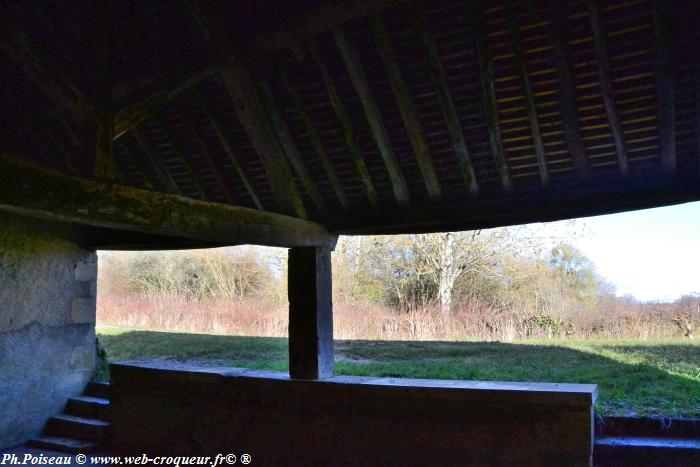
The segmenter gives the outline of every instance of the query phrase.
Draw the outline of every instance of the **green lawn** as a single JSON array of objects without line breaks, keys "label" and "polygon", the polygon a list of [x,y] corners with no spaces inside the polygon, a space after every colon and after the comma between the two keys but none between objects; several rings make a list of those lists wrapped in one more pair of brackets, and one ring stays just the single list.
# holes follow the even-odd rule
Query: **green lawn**
[{"label": "green lawn", "polygon": [[[607,415],[659,415],[677,417],[700,417],[700,344],[678,339],[658,341],[607,340],[593,341],[531,341],[524,343],[444,342],[357,341],[336,341],[336,373],[350,375],[475,380],[596,383],[601,389],[595,412]],[[287,371],[287,340],[279,338],[247,337],[141,331],[98,330],[99,338],[110,360],[165,358],[204,364]]]}]

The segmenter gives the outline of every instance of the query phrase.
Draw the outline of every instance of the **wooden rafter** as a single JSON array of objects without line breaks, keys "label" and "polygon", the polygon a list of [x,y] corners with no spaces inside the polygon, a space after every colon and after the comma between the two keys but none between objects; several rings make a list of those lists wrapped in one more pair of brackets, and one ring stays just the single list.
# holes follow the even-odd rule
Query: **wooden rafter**
[{"label": "wooden rafter", "polygon": [[243,184],[256,207],[263,210],[263,207],[252,184],[242,167],[237,157],[231,148],[223,132],[215,119],[207,102],[199,92],[195,92],[196,97],[199,105],[206,118],[210,124],[218,140],[229,160],[232,164],[237,175]]},{"label": "wooden rafter", "polygon": [[175,131],[171,123],[165,114],[159,114],[158,122],[160,126],[164,131],[168,141],[175,156],[186,171],[190,177],[200,198],[204,200],[208,199],[206,189],[204,188],[205,184],[196,170],[192,165],[188,156],[180,139],[179,133]]},{"label": "wooden rafter", "polygon": [[661,154],[661,162],[663,170],[670,173],[674,173],[676,169],[676,147],[675,114],[673,73],[673,63],[671,53],[672,20],[670,10],[670,2],[666,0],[653,0],[654,31],[656,40],[658,57],[657,82],[659,114],[659,123]]},{"label": "wooden rafter", "polygon": [[280,29],[264,31],[254,39],[255,48],[268,51],[288,48],[302,44],[325,32],[338,28],[347,22],[365,17],[382,9],[406,3],[407,0],[336,0],[311,10],[306,14]]},{"label": "wooden rafter", "polygon": [[302,99],[289,83],[286,75],[283,71],[281,74],[285,90],[292,100],[297,116],[301,119],[316,154],[320,161],[338,199],[343,208],[347,209],[351,206],[346,193],[336,173],[335,169],[315,127],[309,116]]},{"label": "wooden rafter", "polygon": [[431,35],[420,4],[415,4],[413,13],[417,28],[420,32],[423,46],[431,72],[434,86],[437,92],[438,101],[449,132],[450,138],[462,176],[470,194],[475,197],[479,191],[479,187],[460,121],[452,98],[434,40]]},{"label": "wooden rafter", "polygon": [[559,82],[560,108],[566,141],[574,166],[580,177],[587,181],[590,177],[590,168],[581,136],[574,92],[575,86],[571,54],[568,43],[569,32],[568,15],[565,0],[550,0],[550,8],[552,20],[552,35]]},{"label": "wooden rafter", "polygon": [[193,131],[198,134],[197,143],[200,148],[202,157],[206,162],[208,166],[211,170],[216,180],[223,192],[227,200],[231,204],[236,204],[228,185],[222,176],[214,160],[211,156],[205,142],[199,133],[199,128],[193,128],[197,125],[188,125],[191,126]]},{"label": "wooden rafter", "polygon": [[269,87],[262,77],[258,79],[261,89],[261,94],[267,113],[270,117],[270,121],[280,143],[291,164],[302,183],[313,203],[320,213],[325,214],[326,208],[315,181],[308,170],[294,139],[281,113],[278,109],[271,91]]},{"label": "wooden rafter", "polygon": [[163,161],[159,157],[155,156],[149,151],[145,141],[141,132],[137,127],[133,128],[131,133],[139,149],[149,161],[154,169],[159,178],[164,184],[170,193],[181,195],[184,194],[175,181],[169,169]]},{"label": "wooden rafter", "polygon": [[518,27],[513,10],[512,0],[506,0],[504,4],[512,48],[517,67],[520,84],[522,90],[534,145],[535,152],[538,164],[541,182],[544,188],[549,187],[549,175],[545,150],[537,111],[525,61]]},{"label": "wooden rafter", "polygon": [[390,40],[379,15],[374,13],[370,20],[375,43],[381,57],[391,85],[393,94],[399,107],[407,132],[410,141],[427,190],[432,201],[439,201],[442,195],[438,178],[434,168],[432,156],[415,107],[402,74],[401,69],[394,53]]},{"label": "wooden rafter", "polygon": [[318,224],[292,217],[253,209],[195,200],[180,196],[153,192],[125,186],[103,183],[66,175],[5,154],[0,154],[0,210],[48,220],[167,236],[177,239],[193,239],[225,245],[254,244],[283,247],[318,246],[334,247],[338,238]]},{"label": "wooden rafter", "polygon": [[84,95],[69,76],[49,59],[45,50],[24,33],[7,8],[0,12],[0,29],[3,38],[0,42],[0,51],[14,61],[43,93],[50,100],[68,112],[71,118],[82,123],[92,118],[93,109]]},{"label": "wooden rafter", "polygon": [[141,159],[136,157],[127,145],[122,142],[121,147],[130,163],[134,166],[134,169],[141,182],[145,188],[151,190],[153,189],[153,185],[149,178],[145,167]]},{"label": "wooden rafter", "polygon": [[602,95],[616,150],[619,165],[622,176],[626,178],[629,174],[628,158],[624,134],[616,104],[612,83],[608,53],[607,40],[600,15],[600,9],[599,0],[589,0],[588,7],[591,29],[592,29]]},{"label": "wooden rafter", "polygon": [[484,20],[478,1],[472,0],[469,8],[472,21],[472,26],[475,37],[480,66],[480,72],[484,104],[486,123],[488,130],[490,144],[496,167],[501,175],[502,184],[505,191],[509,192],[512,188],[510,172],[505,156],[497,108],[492,56],[484,24]]},{"label": "wooden rafter", "polygon": [[207,67],[198,71],[165,93],[150,96],[136,103],[126,106],[115,113],[114,134],[114,139],[116,140],[147,119],[155,116],[163,111],[167,105],[173,101],[185,91],[195,86],[210,77],[214,75],[219,71],[219,67]]},{"label": "wooden rafter", "polygon": [[363,184],[367,196],[371,205],[376,209],[378,205],[377,193],[366,165],[349,116],[335,85],[325,64],[322,60],[315,45],[309,42],[309,47],[310,53],[314,61],[322,76],[323,81],[332,106],[340,123],[344,139],[358,174]]},{"label": "wooden rafter", "polygon": [[360,100],[370,129],[388,172],[394,196],[399,206],[406,206],[410,204],[410,193],[397,159],[385,125],[370,86],[357,51],[351,43],[342,29],[336,29],[334,33],[335,42],[340,52],[351,80]]},{"label": "wooden rafter", "polygon": [[97,46],[97,62],[95,67],[96,85],[94,101],[95,146],[94,178],[101,181],[112,182],[120,178],[114,159],[114,113],[113,98],[114,76],[115,71],[114,64],[115,47],[112,0],[106,0],[99,2],[93,2],[90,8],[94,13],[91,30],[91,35]]},{"label": "wooden rafter", "polygon": [[306,209],[298,191],[283,149],[275,134],[270,118],[260,97],[261,92],[255,80],[254,72],[250,65],[252,61],[246,62],[238,53],[227,46],[227,36],[219,19],[206,16],[195,1],[189,0],[187,4],[206,41],[217,56],[223,57],[222,75],[224,84],[233,102],[239,120],[256,152],[261,159],[274,194],[282,212],[304,219],[307,217]]}]

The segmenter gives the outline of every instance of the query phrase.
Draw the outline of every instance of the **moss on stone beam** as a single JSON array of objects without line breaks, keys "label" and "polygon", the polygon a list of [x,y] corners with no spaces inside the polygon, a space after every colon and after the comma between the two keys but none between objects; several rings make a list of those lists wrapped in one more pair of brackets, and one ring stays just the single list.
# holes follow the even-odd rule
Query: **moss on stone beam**
[{"label": "moss on stone beam", "polygon": [[61,221],[107,228],[169,236],[181,239],[192,239],[232,245],[239,244],[254,244],[284,247],[309,246],[327,246],[334,247],[337,237],[331,234],[321,225],[289,216],[242,207],[200,201],[176,195],[152,192],[116,184],[101,183],[63,174],[6,154],[0,154],[0,209],[42,219]]}]

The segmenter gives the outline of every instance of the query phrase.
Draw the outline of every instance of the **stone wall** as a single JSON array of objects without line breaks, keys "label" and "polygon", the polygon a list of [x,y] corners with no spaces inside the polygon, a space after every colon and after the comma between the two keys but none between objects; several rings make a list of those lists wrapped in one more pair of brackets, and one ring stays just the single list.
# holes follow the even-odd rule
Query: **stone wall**
[{"label": "stone wall", "polygon": [[43,223],[7,214],[0,214],[0,448],[16,445],[40,433],[47,419],[62,410],[67,398],[80,393],[93,374],[95,362],[95,317],[97,258],[94,252],[82,249],[72,242],[69,230],[57,224]]},{"label": "stone wall", "polygon": [[593,427],[593,404],[598,393],[596,385],[541,383],[505,383],[338,376],[320,380],[292,380],[286,373],[227,368],[200,368],[161,362],[116,364],[111,365],[111,412],[113,449],[129,455],[185,455],[250,454],[254,465],[491,465],[497,466],[548,465],[591,466]]}]

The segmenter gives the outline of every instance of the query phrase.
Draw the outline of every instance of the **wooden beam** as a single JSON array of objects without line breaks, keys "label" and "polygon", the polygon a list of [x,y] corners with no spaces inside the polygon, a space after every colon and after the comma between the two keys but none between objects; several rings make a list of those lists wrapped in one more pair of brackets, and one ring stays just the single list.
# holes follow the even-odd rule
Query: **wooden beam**
[{"label": "wooden beam", "polygon": [[318,190],[316,183],[306,167],[305,163],[293,137],[282,115],[275,104],[273,95],[269,87],[262,77],[259,77],[258,82],[261,88],[261,96],[271,123],[273,128],[282,147],[296,173],[318,211],[322,214],[326,214],[326,209],[325,204]]},{"label": "wooden beam", "polygon": [[204,183],[200,176],[192,165],[186,152],[180,140],[179,134],[175,130],[166,115],[162,114],[159,114],[159,123],[165,134],[173,152],[176,157],[188,174],[193,183],[198,194],[203,200],[207,200],[208,198]]},{"label": "wooden beam", "polygon": [[375,43],[381,57],[391,85],[393,94],[399,107],[404,123],[410,141],[428,193],[432,201],[440,201],[442,194],[438,178],[434,168],[432,156],[415,107],[402,74],[400,66],[395,56],[391,42],[379,15],[375,14],[369,19]]},{"label": "wooden beam", "polygon": [[301,247],[289,249],[288,266],[289,336],[289,365],[290,377],[294,379],[319,379],[332,377],[334,370],[332,287],[331,262],[331,249],[327,247]]},{"label": "wooden beam", "polygon": [[148,190],[153,190],[153,185],[150,180],[147,174],[146,168],[143,163],[141,159],[136,157],[127,145],[122,143],[121,146],[127,157],[134,167],[137,174],[141,180],[144,187]]},{"label": "wooden beam", "polygon": [[223,57],[223,66],[221,72],[225,86],[233,102],[239,120],[256,152],[261,159],[273,192],[281,210],[286,214],[295,215],[302,219],[307,217],[307,213],[281,145],[276,136],[268,114],[261,100],[261,91],[255,80],[254,72],[250,65],[254,60],[245,61],[241,55],[244,51],[231,49],[228,45],[225,27],[218,18],[213,18],[203,13],[198,3],[193,0],[188,0],[187,4],[206,41],[216,56]]},{"label": "wooden beam", "polygon": [[478,183],[459,118],[451,96],[442,65],[440,61],[435,43],[431,35],[423,12],[418,4],[414,4],[413,14],[417,27],[420,32],[424,50],[437,94],[442,113],[446,123],[459,168],[469,192],[473,196],[478,195],[479,189]]},{"label": "wooden beam", "polygon": [[546,188],[549,186],[549,176],[546,157],[543,140],[539,124],[538,114],[534,100],[534,96],[530,82],[522,48],[517,22],[514,15],[513,9],[512,0],[506,0],[504,6],[506,13],[512,48],[525,103],[525,107],[527,113],[541,180],[542,186]]},{"label": "wooden beam", "polygon": [[552,20],[552,31],[554,51],[559,81],[560,99],[560,108],[565,138],[571,157],[573,165],[581,178],[589,181],[591,174],[590,168],[581,136],[574,92],[575,86],[571,55],[568,44],[569,30],[568,13],[565,0],[550,0],[550,8]]},{"label": "wooden beam", "polygon": [[273,191],[282,211],[287,214],[293,214],[301,218],[307,218],[306,210],[296,186],[283,149],[278,140],[270,122],[269,117],[259,97],[259,92],[253,76],[248,68],[240,60],[230,56],[223,73],[224,81],[233,101],[239,119],[257,153],[261,159]]},{"label": "wooden beam", "polygon": [[363,184],[367,196],[372,207],[377,208],[378,204],[377,193],[366,165],[348,113],[340,98],[340,96],[327,68],[321,59],[317,49],[313,43],[309,43],[309,47],[310,53],[317,67],[321,73],[324,84],[333,108],[340,123],[343,136],[359,176]]},{"label": "wooden beam", "polygon": [[201,151],[202,157],[206,162],[223,192],[228,202],[232,204],[236,204],[234,199],[228,186],[221,174],[210,154],[205,142],[199,134],[201,130],[197,129],[190,122],[189,126],[192,127],[193,132],[198,134],[197,142]]},{"label": "wooden beam", "polygon": [[492,56],[484,24],[485,21],[478,1],[470,0],[470,15],[472,19],[472,28],[475,35],[476,46],[480,64],[480,72],[485,115],[491,149],[496,167],[500,174],[504,190],[509,193],[512,189],[512,182],[508,165],[506,161],[499,121],[496,99]]},{"label": "wooden beam", "polygon": [[304,103],[296,91],[290,86],[286,75],[283,71],[281,74],[284,86],[286,91],[291,97],[297,116],[301,119],[316,154],[320,161],[338,199],[343,208],[347,210],[350,206],[350,202],[346,193],[339,179],[317,131],[306,110]]},{"label": "wooden beam", "polygon": [[144,154],[151,164],[159,178],[165,185],[167,190],[171,193],[182,195],[183,193],[175,181],[170,171],[163,161],[158,157],[152,155],[147,146],[139,129],[135,127],[132,132],[135,141],[140,151]]},{"label": "wooden beam", "polygon": [[190,239],[227,245],[250,244],[284,247],[315,246],[334,248],[337,238],[319,224],[283,215],[246,208],[195,200],[180,196],[147,191],[121,185],[103,183],[63,174],[3,153],[0,157],[0,210],[16,213],[42,219],[160,235],[183,239]]},{"label": "wooden beam", "polygon": [[372,13],[404,3],[408,0],[334,0],[314,9],[309,10],[307,14],[294,19],[276,30],[265,30],[254,39],[256,49],[268,51],[284,49],[306,43],[315,37],[325,32],[338,28],[347,22],[365,17]]},{"label": "wooden beam", "polygon": [[659,136],[661,149],[660,153],[662,168],[666,173],[676,173],[676,146],[674,89],[673,76],[673,65],[671,43],[672,29],[671,6],[668,0],[654,0],[653,7],[654,31],[657,49],[657,82],[659,113]]},{"label": "wooden beam", "polygon": [[664,206],[700,200],[700,185],[694,177],[683,179],[675,176],[659,174],[658,177],[629,178],[624,184],[584,184],[578,188],[554,194],[550,191],[503,197],[455,202],[445,205],[396,210],[379,214],[365,213],[351,217],[338,215],[323,221],[331,232],[341,235],[379,235],[425,233],[483,229],[537,222],[546,222]]},{"label": "wooden beam", "polygon": [[340,52],[351,80],[360,100],[369,126],[385,165],[391,182],[393,193],[398,205],[403,207],[410,205],[410,194],[405,180],[397,160],[387,131],[382,117],[374,97],[357,51],[341,29],[336,29],[334,33],[335,42]]},{"label": "wooden beam", "polygon": [[114,139],[116,140],[147,119],[155,116],[163,112],[166,106],[187,90],[199,84],[208,78],[220,71],[220,67],[206,67],[187,78],[177,85],[165,93],[154,95],[133,104],[127,106],[121,109],[115,114],[114,130]]},{"label": "wooden beam", "polygon": [[115,48],[112,0],[107,0],[99,2],[93,2],[88,9],[93,12],[90,23],[89,36],[97,48],[97,61],[93,72],[95,76],[94,111],[95,138],[94,142],[95,146],[94,176],[96,180],[111,182],[118,180],[119,176],[114,159],[114,147],[113,143],[114,125],[113,91],[114,83],[114,58]]},{"label": "wooden beam", "polygon": [[22,29],[7,7],[0,12],[0,29],[3,38],[0,42],[0,51],[14,61],[44,94],[47,98],[66,111],[71,118],[79,122],[83,123],[92,118],[93,110],[83,93],[66,73],[58,68],[49,58],[46,51],[41,45],[33,41]]},{"label": "wooden beam", "polygon": [[606,113],[611,130],[616,150],[620,170],[623,177],[629,176],[628,158],[624,134],[616,104],[612,83],[608,53],[607,40],[600,15],[600,9],[599,0],[589,0],[588,5],[589,17],[594,39],[594,43],[601,87],[601,92],[606,110]]},{"label": "wooden beam", "polygon": [[195,92],[196,97],[200,107],[212,127],[217,138],[238,176],[256,207],[261,210],[264,209],[249,179],[238,160],[238,158],[232,150],[226,138],[214,117],[208,104],[200,92]]}]

